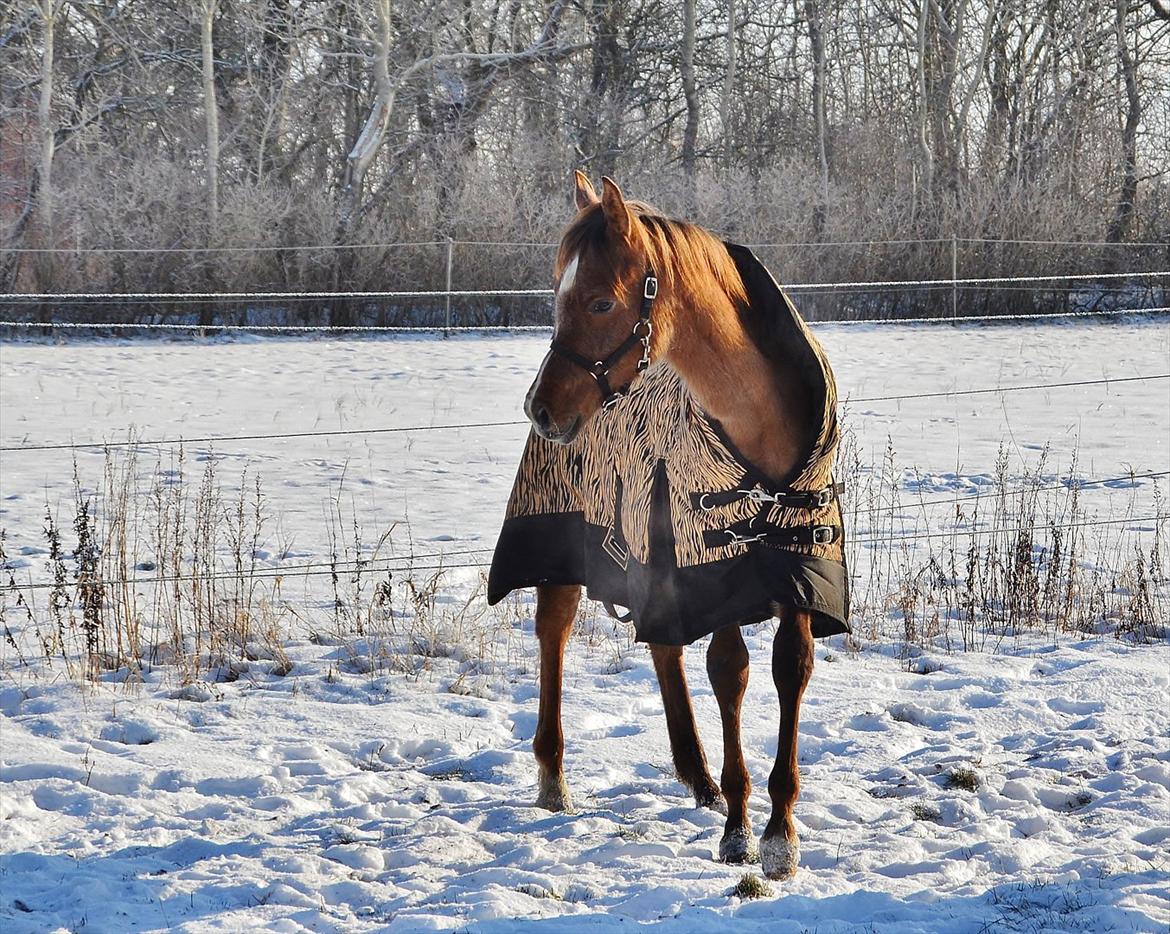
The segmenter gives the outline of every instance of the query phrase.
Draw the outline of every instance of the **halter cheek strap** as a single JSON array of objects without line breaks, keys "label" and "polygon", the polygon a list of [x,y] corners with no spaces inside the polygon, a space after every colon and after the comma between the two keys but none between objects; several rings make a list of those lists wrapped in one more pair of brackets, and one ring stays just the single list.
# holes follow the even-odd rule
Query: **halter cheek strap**
[{"label": "halter cheek strap", "polygon": [[648,270],[644,277],[641,303],[638,317],[629,336],[611,352],[602,359],[593,361],[554,338],[551,344],[551,351],[589,373],[594,380],[601,394],[603,408],[609,409],[629,393],[631,383],[615,388],[610,385],[609,378],[610,371],[632,348],[640,344],[642,348],[642,356],[638,362],[636,372],[640,373],[648,368],[650,360],[650,344],[652,332],[651,312],[652,304],[658,293],[658,281],[652,270]]}]

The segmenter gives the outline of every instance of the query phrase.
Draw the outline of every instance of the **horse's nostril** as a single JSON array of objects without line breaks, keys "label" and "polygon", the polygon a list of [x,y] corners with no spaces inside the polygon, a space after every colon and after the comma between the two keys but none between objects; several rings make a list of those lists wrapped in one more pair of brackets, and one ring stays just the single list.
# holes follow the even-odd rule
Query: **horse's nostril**
[{"label": "horse's nostril", "polygon": [[532,408],[532,416],[534,423],[539,430],[544,431],[548,431],[553,423],[550,413],[546,405],[539,401],[534,401]]}]

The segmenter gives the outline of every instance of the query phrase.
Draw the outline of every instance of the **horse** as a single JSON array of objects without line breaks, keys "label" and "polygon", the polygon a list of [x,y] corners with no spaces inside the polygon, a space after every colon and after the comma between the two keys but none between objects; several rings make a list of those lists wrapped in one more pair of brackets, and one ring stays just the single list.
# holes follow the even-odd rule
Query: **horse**
[{"label": "horse", "polygon": [[[773,809],[757,848],[763,871],[771,880],[793,876],[801,853],[793,813],[800,789],[798,727],[802,699],[814,667],[814,637],[849,630],[841,511],[832,472],[838,441],[835,382],[825,356],[787,297],[750,253],[691,223],[665,218],[645,203],[626,199],[615,181],[604,177],[601,196],[579,170],[574,185],[575,215],[560,241],[554,266],[555,318],[552,343],[523,402],[532,429],[492,568],[488,597],[493,603],[518,586],[536,586],[535,629],[540,651],[538,723],[532,744],[540,775],[536,806],[555,812],[573,809],[564,773],[561,710],[563,656],[583,590],[630,608],[640,641],[647,641],[661,691],[675,771],[698,805],[727,813],[717,857],[728,864],[751,861],[757,852],[747,807],[752,785],[741,746],[741,710],[749,676],[749,657],[740,626],[778,616],[771,670],[779,702],[778,748],[767,786]],[[698,733],[684,669],[684,645],[710,632],[705,664],[722,722],[723,758],[719,782],[714,780]],[[683,489],[696,483],[725,489]],[[650,450],[642,460],[628,451]]]}]

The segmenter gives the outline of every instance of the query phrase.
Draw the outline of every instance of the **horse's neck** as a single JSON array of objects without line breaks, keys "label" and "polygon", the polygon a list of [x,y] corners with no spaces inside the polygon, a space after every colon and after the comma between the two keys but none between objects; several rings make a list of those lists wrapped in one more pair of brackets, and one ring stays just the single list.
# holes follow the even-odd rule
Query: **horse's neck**
[{"label": "horse's neck", "polygon": [[809,408],[802,386],[796,378],[797,367],[779,365],[765,357],[747,333],[731,300],[721,290],[717,295],[697,296],[692,300],[677,304],[667,359],[684,380],[695,399],[709,415],[719,421],[726,434],[744,456],[772,480],[779,482],[803,465],[810,441],[808,422]]}]

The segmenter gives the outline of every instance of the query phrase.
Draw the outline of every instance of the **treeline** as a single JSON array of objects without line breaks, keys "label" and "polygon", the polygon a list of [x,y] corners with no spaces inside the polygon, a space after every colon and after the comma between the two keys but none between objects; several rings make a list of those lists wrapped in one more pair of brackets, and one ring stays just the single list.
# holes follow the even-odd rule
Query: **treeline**
[{"label": "treeline", "polygon": [[[837,245],[764,247],[761,252],[787,280],[906,279],[964,276],[1165,268],[1166,248],[1116,245],[1170,239],[1170,3],[1156,0],[575,0],[15,0],[0,16],[0,286],[10,292],[444,288],[446,247],[373,247],[369,244],[458,240],[526,243],[554,240],[568,217],[571,169],[613,175],[629,193],[747,243]],[[455,288],[530,288],[547,282],[551,251],[545,247],[457,246],[451,272]],[[949,292],[887,290],[805,299],[822,313],[904,313],[951,305]],[[1065,307],[1118,294],[1055,285],[1049,291],[964,289],[965,310]],[[271,311],[292,320],[416,320],[414,305],[312,301]],[[533,315],[532,304],[483,303],[466,311],[510,321]]]}]

